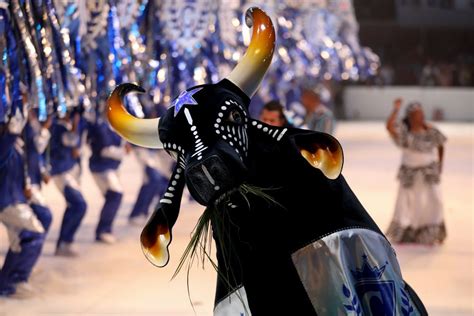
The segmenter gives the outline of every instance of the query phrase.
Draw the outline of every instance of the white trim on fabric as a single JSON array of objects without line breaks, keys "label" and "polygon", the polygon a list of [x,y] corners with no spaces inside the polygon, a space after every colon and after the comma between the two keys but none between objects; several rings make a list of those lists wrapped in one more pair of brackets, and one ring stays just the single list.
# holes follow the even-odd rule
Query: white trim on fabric
[{"label": "white trim on fabric", "polygon": [[218,303],[217,304],[214,309],[214,316],[251,316],[250,309],[248,304],[247,295],[244,286],[240,286],[240,287],[236,289]]},{"label": "white trim on fabric", "polygon": [[68,132],[64,132],[61,137],[62,144],[67,147],[75,147],[79,145],[80,138],[79,135],[74,132],[70,131],[66,131]]},{"label": "white trim on fabric", "polygon": [[119,193],[122,193],[123,191],[121,184],[119,180],[118,171],[116,170],[107,170],[103,172],[93,173],[92,174],[93,178],[102,194],[104,195],[108,192],[106,191],[111,191]]},{"label": "white trim on fabric", "polygon": [[74,167],[67,171],[63,173],[55,175],[52,177],[53,181],[57,187],[60,191],[60,192],[64,193],[65,187],[68,186],[78,191],[80,191],[80,170],[79,166],[75,163]]},{"label": "white trim on fabric", "polygon": [[49,130],[45,128],[41,128],[38,133],[34,136],[34,143],[38,153],[43,154],[45,151],[49,143],[51,136]]},{"label": "white trim on fabric", "polygon": [[105,158],[107,158],[118,161],[121,161],[125,155],[125,150],[124,146],[120,145],[116,146],[109,146],[105,147],[101,150],[100,155]]}]

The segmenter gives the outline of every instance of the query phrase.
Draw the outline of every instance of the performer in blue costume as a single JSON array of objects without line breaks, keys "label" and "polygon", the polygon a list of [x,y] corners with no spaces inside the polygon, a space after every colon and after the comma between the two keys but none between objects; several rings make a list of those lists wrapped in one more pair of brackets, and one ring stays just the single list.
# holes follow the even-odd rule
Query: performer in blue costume
[{"label": "performer in blue costume", "polygon": [[0,296],[7,296],[15,294],[21,288],[27,288],[27,282],[33,268],[39,258],[44,241],[45,230],[43,226],[27,203],[27,199],[24,192],[25,188],[25,178],[23,152],[21,135],[26,119],[21,110],[17,107],[15,113],[6,123],[0,124],[0,221],[6,226],[10,244],[3,266],[0,272]]},{"label": "performer in blue costume", "polygon": [[169,179],[171,167],[171,162],[169,157],[164,151],[138,147],[134,147],[133,150],[140,165],[143,171],[143,183],[140,189],[134,206],[129,216],[129,220],[131,224],[140,225],[144,224],[142,220],[148,217],[150,207],[152,202],[155,197],[161,198],[165,193]]},{"label": "performer in blue costume", "polygon": [[[38,245],[35,250],[35,254],[39,257],[52,221],[52,214],[41,191],[41,182],[49,182],[49,176],[44,159],[43,154],[49,142],[50,134],[48,130],[50,123],[50,119],[42,124],[37,120],[36,113],[31,109],[28,116],[28,121],[23,131],[23,140],[24,144],[22,149],[23,153],[24,183],[24,193],[27,200],[28,204],[36,217],[40,222],[45,232],[41,236],[35,235],[38,240]],[[31,274],[32,263],[22,261],[16,263],[15,274],[15,280],[19,280],[19,282],[26,282]],[[25,294],[33,290],[32,287],[22,283],[22,289]],[[20,139],[16,142],[23,142]]]},{"label": "performer in blue costume", "polygon": [[51,174],[55,184],[64,196],[67,204],[61,226],[59,238],[57,242],[56,255],[71,257],[77,256],[77,252],[71,248],[76,233],[86,212],[87,206],[86,202],[81,192],[79,183],[80,171],[78,160],[80,153],[79,149],[80,137],[78,130],[78,126],[80,119],[79,113],[75,113],[73,117],[71,111],[63,118],[59,118],[53,122],[51,134],[50,149]]},{"label": "performer in blue costume", "polygon": [[19,46],[15,36],[9,8],[9,2],[0,1],[0,53],[2,57],[0,61],[0,222],[4,224],[7,230],[10,246],[3,265],[0,271],[0,296],[28,294],[30,288],[27,282],[34,266],[39,258],[44,240],[44,227],[28,204],[25,194],[26,184],[23,153],[24,149],[21,137],[26,121],[26,115],[28,107],[22,94],[21,83],[27,81],[24,71],[20,71],[24,58],[24,50]]},{"label": "performer in blue costume", "polygon": [[103,118],[101,114],[98,114],[96,119],[89,123],[88,130],[88,142],[92,150],[92,154],[89,160],[89,167],[92,173],[94,179],[105,199],[100,215],[100,219],[96,231],[96,241],[110,244],[115,243],[116,239],[112,233],[112,226],[122,199],[122,187],[119,180],[118,173],[118,169],[122,159],[126,153],[125,142],[115,132],[111,130],[107,121]]},{"label": "performer in blue costume", "polygon": [[[143,182],[138,194],[135,204],[129,216],[129,222],[134,225],[143,225],[143,221],[148,218],[149,210],[154,198],[162,198],[166,190],[171,172],[173,161],[166,152],[162,150],[158,150],[136,146],[133,146],[133,151],[143,171]],[[156,116],[156,111],[147,109],[145,107],[144,111],[147,117],[152,117]]]},{"label": "performer in blue costume", "polygon": [[42,182],[49,183],[50,177],[44,155],[51,136],[49,130],[52,120],[51,115],[44,123],[38,122],[35,110],[30,110],[27,123],[24,130],[26,163],[27,177],[27,183],[25,192],[27,196],[29,204],[38,218],[41,222],[46,232],[48,231],[52,221],[52,215],[41,190]]}]

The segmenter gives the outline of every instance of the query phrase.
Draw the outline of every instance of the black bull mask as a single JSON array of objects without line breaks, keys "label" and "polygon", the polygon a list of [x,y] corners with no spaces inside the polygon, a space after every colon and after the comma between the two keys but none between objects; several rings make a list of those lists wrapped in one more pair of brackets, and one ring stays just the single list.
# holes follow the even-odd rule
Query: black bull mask
[{"label": "black bull mask", "polygon": [[[207,206],[221,196],[249,179],[257,179],[259,175],[255,174],[254,159],[259,146],[251,136],[258,134],[268,143],[279,142],[287,135],[295,132],[290,130],[267,125],[259,121],[250,119],[248,109],[250,101],[270,65],[275,45],[275,32],[270,18],[259,8],[252,8],[247,11],[246,22],[249,27],[253,27],[251,42],[243,58],[227,78],[217,83],[192,87],[181,93],[173,102],[163,117],[154,119],[139,119],[129,114],[122,103],[124,96],[130,92],[145,92],[141,87],[128,83],[119,85],[111,95],[108,101],[108,116],[111,125],[121,136],[130,142],[144,147],[165,149],[177,162],[166,192],[160,201],[162,206],[155,211],[143,231],[141,237],[143,251],[150,262],[157,266],[162,267],[168,263],[169,253],[167,248],[171,241],[171,230],[178,216],[183,189],[185,184],[196,201],[203,205]],[[341,147],[335,139],[328,135],[321,134],[316,137],[302,137],[296,146],[299,156],[329,179],[336,179],[341,172],[343,160]]]}]

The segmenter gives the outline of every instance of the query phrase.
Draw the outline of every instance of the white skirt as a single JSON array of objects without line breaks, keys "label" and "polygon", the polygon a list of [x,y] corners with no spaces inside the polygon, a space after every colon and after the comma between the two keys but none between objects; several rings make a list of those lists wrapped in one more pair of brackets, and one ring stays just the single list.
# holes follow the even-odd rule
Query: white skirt
[{"label": "white skirt", "polygon": [[416,173],[412,186],[406,187],[400,185],[396,202],[394,215],[386,236],[393,242],[398,243],[411,243],[434,244],[442,243],[446,236],[446,232],[444,223],[443,208],[440,185],[437,183],[427,183],[421,173]]}]

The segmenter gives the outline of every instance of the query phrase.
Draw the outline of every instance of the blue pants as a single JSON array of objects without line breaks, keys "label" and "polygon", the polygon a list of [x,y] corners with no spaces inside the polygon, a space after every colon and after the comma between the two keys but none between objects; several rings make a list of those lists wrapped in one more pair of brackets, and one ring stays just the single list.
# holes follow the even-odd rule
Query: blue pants
[{"label": "blue pants", "polygon": [[10,248],[7,254],[2,268],[0,271],[0,295],[11,295],[15,293],[15,284],[21,282],[25,282],[28,280],[33,268],[40,256],[47,232],[52,222],[52,216],[50,211],[47,207],[35,204],[30,205],[30,206],[36,216],[43,226],[45,231],[44,233],[38,233],[26,230],[22,230],[19,235],[21,248],[20,252],[13,252]]},{"label": "blue pants", "polygon": [[38,219],[41,223],[42,224],[45,231],[45,236],[49,230],[50,226],[52,222],[52,214],[49,208],[46,206],[38,204],[30,204],[30,206]]},{"label": "blue pants", "polygon": [[157,195],[161,197],[165,192],[167,188],[168,183],[168,179],[160,174],[157,170],[146,166],[145,172],[148,178],[148,182],[144,182],[140,190],[136,201],[131,213],[129,216],[131,218],[136,217],[142,215],[148,215],[148,211],[151,203],[153,199]]},{"label": "blue pants", "polygon": [[105,233],[112,233],[112,225],[115,218],[118,210],[120,206],[123,194],[121,193],[108,190],[105,195],[105,201],[101,213],[99,222],[96,231],[96,237],[98,238],[100,234]]},{"label": "blue pants", "polygon": [[67,206],[63,218],[61,226],[60,233],[58,241],[58,245],[62,242],[72,243],[74,239],[75,234],[77,231],[86,212],[87,205],[80,191],[77,190],[67,185],[66,185],[64,189],[64,195],[66,200]]}]

